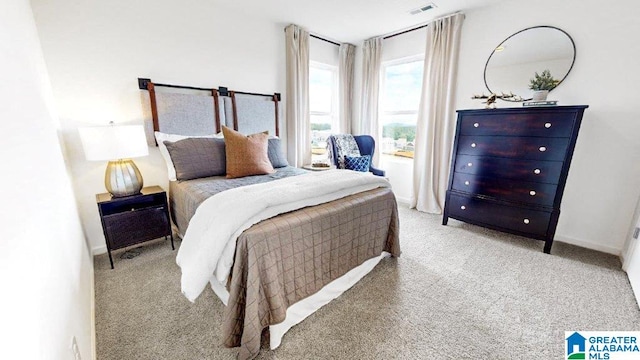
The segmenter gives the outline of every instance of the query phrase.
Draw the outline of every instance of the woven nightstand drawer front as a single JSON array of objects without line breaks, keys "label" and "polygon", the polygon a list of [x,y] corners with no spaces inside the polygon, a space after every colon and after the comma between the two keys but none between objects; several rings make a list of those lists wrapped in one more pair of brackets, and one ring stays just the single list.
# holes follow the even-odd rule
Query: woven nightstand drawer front
[{"label": "woven nightstand drawer front", "polygon": [[115,215],[104,216],[104,222],[112,250],[113,249],[121,248],[145,241],[165,236],[170,235],[169,220],[166,215],[166,211],[165,207],[154,207],[126,212]]}]

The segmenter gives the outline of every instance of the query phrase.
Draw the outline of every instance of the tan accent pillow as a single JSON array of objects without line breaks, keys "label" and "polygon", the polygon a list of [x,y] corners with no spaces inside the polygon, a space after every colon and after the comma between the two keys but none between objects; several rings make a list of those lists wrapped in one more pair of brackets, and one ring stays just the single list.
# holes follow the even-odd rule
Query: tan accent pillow
[{"label": "tan accent pillow", "polygon": [[235,178],[253,175],[259,175],[270,174],[275,172],[268,156],[268,133],[259,133],[246,136],[223,125],[222,130],[225,142],[226,162],[226,178]]}]

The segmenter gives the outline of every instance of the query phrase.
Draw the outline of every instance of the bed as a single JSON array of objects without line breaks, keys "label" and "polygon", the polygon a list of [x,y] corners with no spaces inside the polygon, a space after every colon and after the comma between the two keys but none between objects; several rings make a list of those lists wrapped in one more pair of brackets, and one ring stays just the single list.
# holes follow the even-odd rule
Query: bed
[{"label": "bed", "polygon": [[[269,330],[270,348],[276,349],[287,330],[348,289],[368,273],[386,256],[400,256],[399,231],[396,199],[387,181],[381,177],[345,170],[310,172],[283,164],[281,149],[269,159],[276,171],[267,174],[228,179],[222,173],[185,179],[184,172],[176,167],[177,178],[170,182],[170,205],[173,221],[183,241],[176,260],[182,271],[181,291],[193,302],[206,286],[210,286],[226,307],[222,329],[225,347],[240,347],[239,359],[251,359],[259,353],[264,328]],[[149,92],[142,97],[149,100],[152,126],[155,132],[170,131],[176,136],[165,143],[171,146],[186,138],[201,137],[193,143],[216,144],[216,132],[224,124],[244,133],[267,131],[278,134],[278,95],[244,94],[242,101],[232,100],[238,92],[218,91],[197,90],[206,92],[197,99],[188,100],[185,94],[157,94],[150,80],[143,87]],[[268,145],[279,144],[279,138],[271,138]]]}]

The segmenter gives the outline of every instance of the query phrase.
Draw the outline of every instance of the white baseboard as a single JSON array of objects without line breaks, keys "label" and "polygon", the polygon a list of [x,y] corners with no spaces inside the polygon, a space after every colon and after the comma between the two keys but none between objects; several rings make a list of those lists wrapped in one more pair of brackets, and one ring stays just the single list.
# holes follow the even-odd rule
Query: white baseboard
[{"label": "white baseboard", "polygon": [[581,247],[606,253],[618,256],[622,255],[621,254],[621,249],[588,241],[573,238],[565,236],[557,236],[553,239],[556,241],[578,246]]},{"label": "white baseboard", "polygon": [[108,252],[107,251],[106,245],[100,245],[102,246],[93,247],[91,250],[91,252],[92,256],[103,254]]},{"label": "white baseboard", "polygon": [[396,195],[396,199],[397,203],[408,206],[410,205],[410,200],[409,198],[401,197],[397,197]]}]

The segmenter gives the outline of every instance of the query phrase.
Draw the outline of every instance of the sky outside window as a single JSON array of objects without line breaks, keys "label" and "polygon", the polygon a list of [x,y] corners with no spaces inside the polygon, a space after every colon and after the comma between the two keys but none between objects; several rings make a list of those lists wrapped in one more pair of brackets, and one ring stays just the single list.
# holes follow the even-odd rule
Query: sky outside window
[{"label": "sky outside window", "polygon": [[311,66],[309,76],[310,109],[311,112],[331,113],[332,107],[332,101],[333,79],[334,75],[332,70],[327,69],[323,69]]},{"label": "sky outside window", "polygon": [[417,112],[419,105],[421,92],[424,61],[420,60],[394,65],[385,66],[384,79],[384,94],[381,104],[381,110],[384,112],[413,111]]}]

